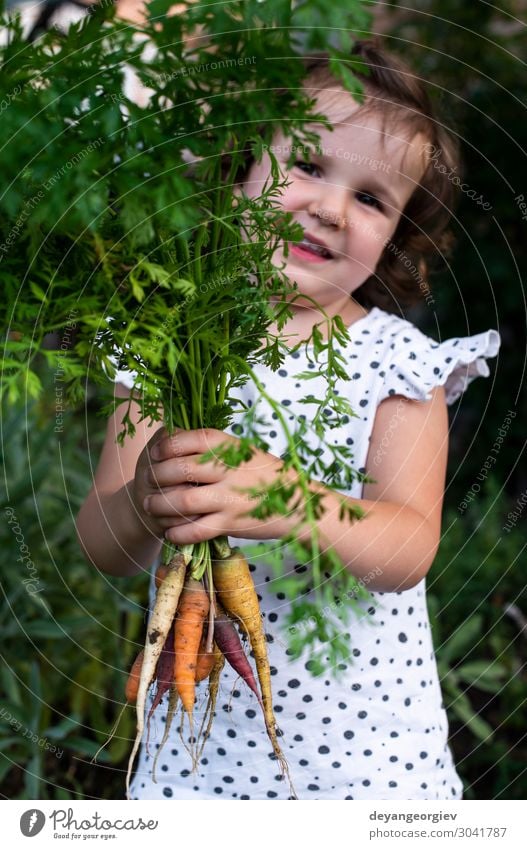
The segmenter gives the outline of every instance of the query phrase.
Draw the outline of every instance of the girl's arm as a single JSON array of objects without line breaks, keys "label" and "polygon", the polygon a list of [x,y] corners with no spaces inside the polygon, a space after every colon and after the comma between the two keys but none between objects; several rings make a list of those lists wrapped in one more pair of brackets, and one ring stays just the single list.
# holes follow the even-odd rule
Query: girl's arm
[{"label": "girl's arm", "polygon": [[[162,432],[161,422],[139,422],[139,404],[133,400],[130,409],[130,416],[137,430],[133,438],[126,437],[122,448],[116,442],[116,437],[122,428],[121,421],[127,406],[120,405],[109,419],[104,444],[92,487],[78,514],[76,521],[77,536],[84,556],[99,569],[109,574],[123,576],[135,574],[143,569],[149,569],[161,549],[163,528],[159,531],[144,513],[138,499],[136,480],[138,461],[142,455],[148,463],[147,446],[153,435],[160,436]],[[115,395],[124,399],[129,397],[129,390],[119,384],[115,384]]]},{"label": "girl's arm", "polygon": [[370,590],[392,592],[411,588],[425,577],[434,560],[441,538],[441,521],[448,451],[448,416],[443,386],[431,391],[432,399],[426,403],[394,395],[380,404],[375,419],[366,466],[367,474],[377,482],[364,485],[363,499],[348,498],[348,502],[360,505],[366,514],[358,523],[341,522],[338,515],[339,499],[324,487],[314,487],[325,491],[326,512],[318,524],[324,547],[332,546],[353,574],[364,581]]},{"label": "girl's arm", "polygon": [[[377,483],[365,485],[362,499],[346,498],[350,503],[358,504],[367,515],[357,522],[339,518],[340,497],[321,483],[312,483],[312,490],[324,494],[325,511],[318,524],[323,549],[332,547],[356,577],[364,580],[370,590],[392,592],[411,588],[425,576],[433,561],[439,544],[448,447],[448,420],[444,388],[434,389],[431,401],[424,402],[393,396],[380,403],[375,419],[366,468]],[[239,490],[273,482],[281,467],[280,458],[258,451],[250,460],[234,470],[212,463],[199,464],[199,455],[232,437],[215,430],[178,431],[176,437],[159,441],[160,452],[151,483],[163,491],[151,497],[146,508],[152,516],[172,513],[172,524],[166,536],[175,543],[193,543],[223,534],[235,537],[258,539],[274,539],[284,537],[298,521],[297,513],[260,522],[247,515],[251,503]],[[309,544],[308,529],[299,537]],[[180,484],[176,489],[165,489],[175,484]]]}]

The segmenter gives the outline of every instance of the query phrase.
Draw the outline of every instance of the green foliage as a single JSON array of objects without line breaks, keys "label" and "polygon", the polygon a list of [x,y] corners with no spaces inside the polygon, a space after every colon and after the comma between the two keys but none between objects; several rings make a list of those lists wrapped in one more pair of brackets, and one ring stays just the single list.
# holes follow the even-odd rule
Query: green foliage
[{"label": "green foliage", "polygon": [[[2,404],[2,468],[0,543],[2,551],[0,625],[3,634],[0,661],[0,778],[4,798],[59,799],[94,797],[121,798],[118,770],[115,774],[115,786],[109,778],[127,756],[136,718],[129,707],[120,718],[128,669],[138,649],[136,642],[143,627],[144,612],[140,601],[144,595],[143,578],[127,579],[127,586],[96,571],[84,559],[77,541],[74,520],[91,484],[90,453],[100,453],[102,433],[88,446],[83,437],[84,415],[65,414],[64,429],[57,432],[52,418],[54,394],[53,377],[41,369],[45,395],[41,403],[30,403],[24,411]],[[93,765],[90,760],[108,737],[108,728],[118,719],[117,733]]]},{"label": "green foliage", "polygon": [[418,9],[394,2],[384,22],[389,47],[412,64],[419,76],[427,82],[427,91],[442,108],[446,125],[458,136],[462,150],[462,182],[492,206],[490,210],[483,209],[464,190],[457,193],[453,229],[456,241],[452,256],[430,280],[435,305],[423,307],[418,319],[425,332],[445,338],[477,333],[492,327],[499,329],[502,339],[499,359],[491,367],[493,378],[477,380],[452,412],[455,419],[451,442],[449,476],[452,501],[459,500],[475,480],[509,409],[516,410],[517,417],[500,451],[497,473],[506,484],[508,493],[516,497],[525,489],[525,475],[518,460],[524,449],[524,422],[527,415],[524,368],[525,330],[525,237],[527,225],[527,207],[521,207],[527,181],[527,122],[518,119],[526,99],[525,66],[527,59],[527,31],[515,0],[489,4],[483,1],[461,4],[454,0],[422,0]]},{"label": "green foliage", "polygon": [[[0,320],[8,330],[0,394],[15,404],[26,394],[37,399],[43,390],[34,363],[39,354],[62,376],[64,404],[82,401],[87,378],[100,385],[107,399],[101,413],[113,412],[116,403],[108,379],[118,366],[136,372],[134,388],[141,394],[142,416],[163,421],[167,428],[225,427],[233,420],[231,389],[246,382],[260,361],[277,370],[287,349],[268,328],[285,325],[297,289],[271,261],[279,243],[300,240],[304,231],[276,202],[286,181],[272,152],[271,179],[258,199],[234,193],[234,184],[252,148],[257,159],[279,129],[298,147],[319,139],[307,124],[326,119],[313,110],[315,103],[302,88],[303,70],[296,31],[309,19],[308,48],[329,47],[335,67],[343,65],[327,40],[326,28],[357,27],[369,19],[357,0],[343,10],[338,2],[271,0],[265,4],[248,0],[224,4],[189,2],[185,14],[166,16],[167,3],[155,3],[140,30],[115,20],[105,5],[59,38],[53,31],[27,46],[15,26],[1,56],[0,81],[6,90],[20,91],[20,102],[7,109],[0,130],[5,166],[15,176],[0,199],[0,260],[5,278]],[[331,446],[329,461],[309,446],[305,422],[291,432],[279,416],[288,439],[283,471],[294,470],[296,495],[306,497],[311,476],[326,477],[328,486],[345,488],[353,479],[350,450]],[[305,399],[314,409],[312,426],[322,446],[329,429],[354,412],[335,391],[336,378],[349,378],[337,346],[346,339],[342,322],[333,322],[326,345],[318,329],[313,338],[313,355],[327,380],[327,391],[323,399]],[[315,499],[309,499],[303,518],[311,525],[309,550],[290,535],[303,564],[311,561],[317,595],[323,567],[330,569],[343,593],[353,582],[334,554],[325,556],[317,542]],[[138,105],[122,94],[124,66],[131,68],[151,92],[146,105]],[[45,344],[46,335],[61,329],[70,343],[52,351]],[[264,445],[250,412],[245,412],[254,446]],[[266,509],[282,512],[284,501],[274,488]],[[119,441],[135,433],[127,408]],[[327,627],[318,635],[325,642],[328,632],[337,646],[338,634]],[[358,85],[348,68],[344,82],[357,92]],[[342,46],[349,47],[350,33],[342,36]],[[200,565],[211,559],[200,551]]]},{"label": "green foliage", "polygon": [[525,548],[524,529],[519,521],[510,531],[505,530],[509,506],[495,477],[491,477],[479,500],[474,502],[463,516],[450,510],[445,516],[443,537],[439,552],[427,582],[430,616],[443,695],[449,716],[452,746],[456,763],[464,781],[466,798],[525,798],[525,772],[524,714],[526,705],[525,578],[522,570]]},{"label": "green foliage", "polygon": [[[525,516],[521,517],[509,534],[504,528],[515,499],[525,492],[524,454],[525,440],[524,344],[525,326],[524,298],[525,212],[518,203],[527,181],[526,159],[527,124],[518,119],[525,96],[526,30],[515,2],[458,4],[455,0],[422,0],[417,9],[395,0],[383,12],[381,31],[387,33],[387,46],[411,64],[444,114],[445,124],[459,136],[463,158],[462,180],[493,207],[487,211],[460,189],[453,224],[456,243],[447,265],[430,277],[433,305],[424,307],[413,317],[426,333],[445,339],[498,327],[503,341],[492,379],[475,381],[467,394],[450,410],[452,422],[442,544],[427,582],[431,618],[443,693],[449,716],[455,761],[465,783],[465,798],[526,798],[524,725],[525,701],[526,620],[524,561]],[[457,507],[478,480],[509,410],[517,413],[500,446],[493,478],[488,479],[462,516]]]}]

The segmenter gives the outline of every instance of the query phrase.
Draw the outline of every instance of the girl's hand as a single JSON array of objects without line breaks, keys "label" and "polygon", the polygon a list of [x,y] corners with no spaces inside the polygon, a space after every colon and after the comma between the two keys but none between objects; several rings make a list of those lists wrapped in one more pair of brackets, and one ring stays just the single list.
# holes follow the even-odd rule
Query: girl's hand
[{"label": "girl's hand", "polygon": [[147,515],[149,524],[164,530],[164,537],[177,544],[188,544],[211,539],[220,535],[245,538],[262,539],[280,538],[285,532],[287,517],[273,517],[264,521],[246,515],[257,504],[244,490],[253,487],[266,486],[275,481],[282,467],[282,461],[272,454],[256,450],[248,461],[235,468],[228,468],[219,461],[199,462],[200,456],[228,441],[237,442],[237,438],[215,429],[177,430],[170,438],[162,427],[151,440],[138,461],[136,478],[138,499],[144,496],[144,502],[140,505]]},{"label": "girl's hand", "polygon": [[[168,439],[166,428],[161,427],[153,435],[139,456],[137,461],[133,486],[133,498],[136,511],[144,525],[148,527],[154,536],[163,538],[166,530],[171,527],[174,521],[174,511],[167,499],[167,495],[176,490],[177,486],[172,486],[172,490],[165,490],[164,495],[160,495],[160,488],[155,484],[154,467],[158,465],[152,454],[153,448],[163,439]],[[146,512],[144,507],[146,499],[155,494],[162,502],[158,501],[156,512]],[[185,484],[182,488],[187,488]]]}]

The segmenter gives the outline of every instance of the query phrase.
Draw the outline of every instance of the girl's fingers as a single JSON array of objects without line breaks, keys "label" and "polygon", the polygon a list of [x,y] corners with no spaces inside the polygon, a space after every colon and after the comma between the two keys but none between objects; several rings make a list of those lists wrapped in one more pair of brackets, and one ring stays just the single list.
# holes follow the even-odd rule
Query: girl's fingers
[{"label": "girl's fingers", "polygon": [[198,462],[200,455],[187,456],[180,457],[158,462],[146,470],[146,479],[149,486],[169,487],[184,484],[188,485],[214,483],[219,481],[225,476],[225,467],[211,462],[203,463]]},{"label": "girl's fingers", "polygon": [[163,530],[164,531],[172,527],[178,527],[187,525],[198,520],[202,518],[201,514],[196,514],[190,516],[178,519],[173,516],[169,517],[162,517],[158,519],[158,523]]},{"label": "girl's fingers", "polygon": [[214,487],[202,486],[197,487],[191,486],[181,486],[173,488],[166,488],[161,492],[147,496],[143,504],[143,508],[145,512],[156,517],[171,517],[179,519],[187,519],[191,516],[206,514],[219,511],[223,503],[222,495]]},{"label": "girl's fingers", "polygon": [[174,525],[165,531],[165,538],[174,544],[185,545],[192,544],[213,539],[224,532],[225,521],[221,512],[200,517],[194,521],[179,525]]},{"label": "girl's fingers", "polygon": [[176,429],[172,435],[161,438],[152,448],[150,453],[153,460],[157,461],[197,454],[202,454],[217,447],[222,443],[235,438],[221,431],[211,428],[203,428],[195,430]]}]

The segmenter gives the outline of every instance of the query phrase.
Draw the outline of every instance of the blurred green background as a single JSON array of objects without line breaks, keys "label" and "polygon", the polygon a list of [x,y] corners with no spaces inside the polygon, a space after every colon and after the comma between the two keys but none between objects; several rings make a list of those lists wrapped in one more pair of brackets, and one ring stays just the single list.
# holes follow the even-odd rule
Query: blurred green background
[{"label": "blurred green background", "polygon": [[[498,328],[503,342],[498,359],[490,362],[491,378],[477,380],[451,410],[450,454],[441,548],[428,578],[429,603],[443,691],[450,722],[450,741],[468,799],[524,799],[526,795],[527,746],[523,718],[526,698],[527,604],[524,569],[526,497],[524,376],[526,317],[522,267],[527,224],[517,196],[527,189],[524,64],[527,57],[524,2],[461,4],[439,0],[409,10],[397,3],[375,5],[374,31],[385,35],[388,46],[409,60],[441,101],[448,125],[455,128],[463,143],[466,182],[493,207],[486,212],[461,192],[455,225],[457,246],[449,264],[430,278],[435,303],[408,315],[428,334],[440,339]],[[0,758],[0,794],[5,798],[124,798],[124,771],[133,735],[134,716],[128,707],[120,717],[115,736],[93,764],[92,759],[121,713],[126,672],[142,640],[147,592],[146,578],[119,580],[100,575],[83,560],[76,541],[74,518],[90,487],[104,435],[104,421],[97,415],[102,400],[92,386],[85,408],[65,412],[63,430],[56,433],[54,376],[42,372],[46,400],[20,409],[2,407],[1,433],[2,475],[0,542],[2,552]],[[516,413],[501,445],[493,471],[486,477],[481,471],[509,409]],[[459,508],[466,494],[478,481],[481,488],[465,510]],[[29,558],[20,563],[20,532],[14,533],[16,519]]]}]

